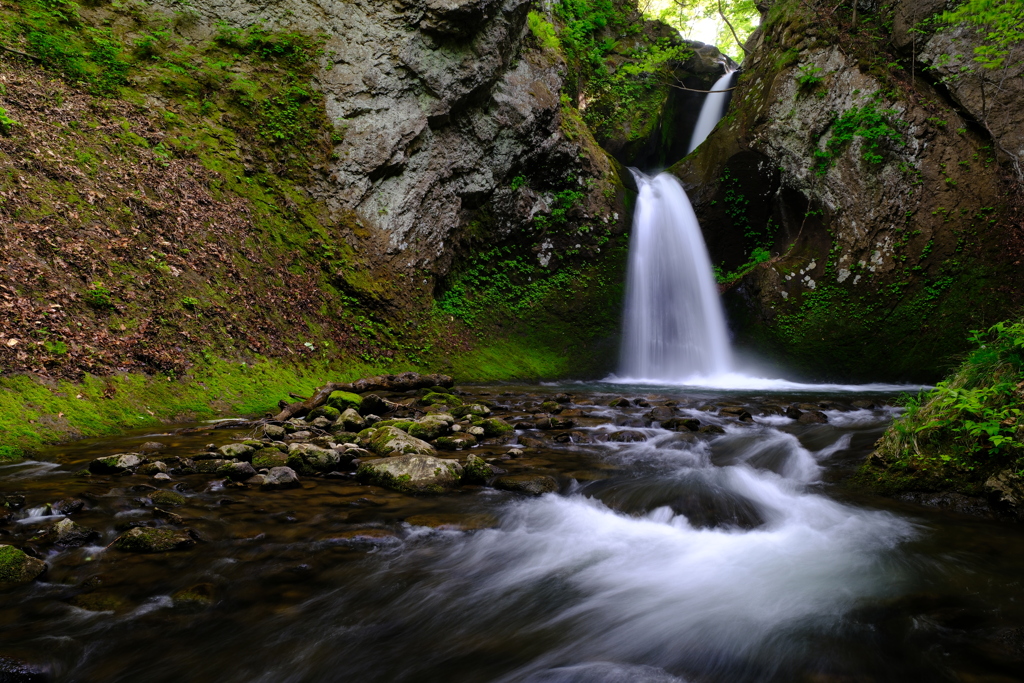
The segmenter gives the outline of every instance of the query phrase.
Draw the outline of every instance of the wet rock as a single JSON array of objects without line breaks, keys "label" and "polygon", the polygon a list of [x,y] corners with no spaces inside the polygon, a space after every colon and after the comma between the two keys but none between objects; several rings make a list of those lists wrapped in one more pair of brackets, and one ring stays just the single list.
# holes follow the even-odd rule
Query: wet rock
[{"label": "wet rock", "polygon": [[25,504],[25,497],[22,495],[4,494],[0,494],[0,507],[8,509],[15,510],[23,508]]},{"label": "wet rock", "polygon": [[525,474],[517,475],[504,475],[497,478],[494,483],[495,488],[515,492],[538,496],[543,494],[557,491],[559,487],[555,479],[547,475]]},{"label": "wet rock", "polygon": [[362,397],[362,404],[360,409],[358,409],[359,414],[365,416],[369,414],[384,415],[400,407],[399,405],[395,403],[382,398],[374,394],[372,394]]},{"label": "wet rock", "polygon": [[337,424],[343,427],[346,431],[353,432],[358,432],[367,427],[366,421],[354,408],[347,408],[339,417]]},{"label": "wet rock", "polygon": [[828,422],[827,416],[822,412],[818,410],[811,411],[805,411],[797,418],[797,422],[804,424],[823,424]]},{"label": "wet rock", "polygon": [[698,429],[698,433],[711,434],[726,434],[725,429],[717,425],[710,425],[703,425]]},{"label": "wet rock", "polygon": [[47,683],[53,679],[49,667],[44,666],[9,657],[0,657],[0,683]]},{"label": "wet rock", "polygon": [[480,426],[483,428],[485,436],[490,438],[499,437],[510,433],[515,429],[511,424],[500,418],[491,418],[483,420]]},{"label": "wet rock", "polygon": [[51,509],[55,514],[66,515],[71,515],[80,512],[85,506],[85,501],[78,499],[70,498],[68,499],[61,499],[52,504]]},{"label": "wet rock", "polygon": [[584,416],[583,410],[578,409],[562,409],[558,414],[560,418],[580,418]]},{"label": "wet rock", "polygon": [[468,415],[474,415],[482,417],[488,417],[491,413],[491,409],[487,406],[479,403],[475,403],[471,405],[465,405],[461,407],[453,409],[450,413],[455,417],[462,417]]},{"label": "wet rock", "polygon": [[564,429],[570,429],[575,426],[575,421],[570,418],[562,418],[558,416],[552,416],[552,417],[539,420],[536,423],[536,428],[541,430]]},{"label": "wet rock", "polygon": [[307,422],[312,422],[320,418],[325,418],[328,422],[328,424],[332,424],[340,418],[342,414],[342,411],[330,405],[323,405],[312,410],[306,417]]},{"label": "wet rock", "polygon": [[99,537],[99,532],[77,524],[69,519],[63,519],[50,527],[35,540],[68,548],[80,547]]},{"label": "wet rock", "polygon": [[751,415],[744,406],[728,406],[720,408],[719,414],[725,416],[734,417],[742,421],[750,422],[754,420]]},{"label": "wet rock", "polygon": [[170,597],[175,608],[190,611],[198,611],[206,608],[213,604],[215,592],[213,584],[205,583],[191,586],[176,592]]},{"label": "wet rock", "polygon": [[1005,509],[1019,510],[1024,502],[1024,480],[1012,469],[1006,469],[988,478],[983,485],[985,492],[993,503]]},{"label": "wet rock", "polygon": [[607,441],[618,443],[634,443],[647,441],[647,437],[641,432],[633,430],[621,430],[608,434]]},{"label": "wet rock", "polygon": [[373,460],[362,463],[357,470],[358,477],[369,483],[403,492],[414,493],[441,493],[457,485],[463,475],[463,467],[455,460],[443,459],[426,455],[411,454]]},{"label": "wet rock", "polygon": [[260,488],[266,483],[266,479],[265,475],[261,474],[257,474],[252,477],[248,479],[243,482],[246,486]]},{"label": "wet rock", "polygon": [[507,457],[512,458],[516,458],[523,457],[524,453],[523,449],[513,448],[506,452]]},{"label": "wet rock", "polygon": [[380,391],[399,392],[434,387],[451,388],[454,383],[453,379],[449,376],[437,374],[421,374],[413,372],[406,372],[395,375],[385,375],[357,380],[351,386],[353,392],[362,394],[373,391]]},{"label": "wet rock", "polygon": [[290,433],[284,440],[289,443],[294,442],[302,442],[307,441],[313,437],[313,433],[307,430],[303,430]]},{"label": "wet rock", "polygon": [[650,403],[646,399],[642,398],[637,398],[632,401],[633,405],[640,407],[649,407]]},{"label": "wet rock", "polygon": [[463,466],[462,479],[462,483],[475,484],[482,484],[486,482],[495,475],[500,473],[499,469],[491,465],[475,455],[470,455]]},{"label": "wet rock", "polygon": [[257,469],[270,468],[283,466],[287,463],[288,455],[277,448],[266,448],[258,451],[253,455],[252,462],[253,467]]},{"label": "wet rock", "polygon": [[94,474],[124,474],[132,472],[144,463],[145,459],[139,454],[135,453],[124,453],[95,459],[89,463],[88,470]]},{"label": "wet rock", "polygon": [[554,401],[546,401],[540,404],[540,409],[546,413],[557,413],[562,410],[562,406]]},{"label": "wet rock", "polygon": [[555,441],[559,443],[573,443],[571,444],[588,443],[592,442],[591,441],[590,437],[586,432],[578,431],[573,431],[560,434],[555,437]]},{"label": "wet rock", "polygon": [[662,422],[661,426],[662,428],[674,431],[698,431],[701,427],[699,420],[692,418],[673,418]]},{"label": "wet rock", "polygon": [[790,406],[785,409],[784,415],[788,418],[795,420],[798,420],[803,413],[800,409],[795,406]]},{"label": "wet rock", "polygon": [[238,462],[228,463],[218,470],[217,475],[224,476],[233,482],[245,481],[257,475],[256,471],[250,463],[244,461]]},{"label": "wet rock", "polygon": [[217,474],[220,469],[225,465],[231,462],[230,460],[222,459],[211,459],[207,460],[198,460],[194,461],[193,466],[195,472],[202,474]]},{"label": "wet rock", "polygon": [[140,453],[153,453],[157,452],[166,448],[166,444],[159,442],[152,441],[150,442],[144,442],[139,448]]},{"label": "wet rock", "polygon": [[354,456],[345,457],[344,464],[342,459],[345,455],[333,449],[326,449],[310,444],[292,444],[287,459],[287,466],[299,474],[308,476],[321,472],[335,471],[350,463]]},{"label": "wet rock", "polygon": [[161,508],[153,508],[153,514],[154,518],[163,519],[173,524],[181,525],[185,522],[182,516]]},{"label": "wet rock", "polygon": [[854,408],[871,410],[876,409],[879,407],[874,401],[870,400],[856,400],[851,402],[851,404]]},{"label": "wet rock", "polygon": [[241,443],[225,444],[216,450],[224,459],[234,459],[249,460],[256,451],[256,447]]},{"label": "wet rock", "polygon": [[264,481],[260,487],[262,490],[270,490],[296,488],[301,486],[298,475],[289,467],[275,467],[270,469],[267,473],[263,475]]},{"label": "wet rock", "polygon": [[136,527],[129,530],[117,538],[114,542],[114,547],[125,552],[146,553],[156,553],[189,549],[195,545],[195,539],[186,531],[147,527]]},{"label": "wet rock", "polygon": [[465,429],[465,433],[479,439],[483,437],[485,432],[483,428],[479,426],[471,426]]},{"label": "wet rock", "polygon": [[645,416],[648,419],[659,422],[664,422],[673,418],[674,416],[674,412],[671,408],[663,406],[656,406],[646,413]]},{"label": "wet rock", "polygon": [[461,399],[451,394],[434,392],[429,392],[420,398],[418,401],[421,405],[426,406],[443,405],[452,408],[460,407],[464,404]]},{"label": "wet rock", "polygon": [[609,402],[607,405],[610,407],[629,407],[631,404],[629,400],[623,397],[617,397]]},{"label": "wet rock", "polygon": [[263,434],[268,438],[276,441],[283,440],[286,433],[285,428],[277,425],[268,425],[263,426]]},{"label": "wet rock", "polygon": [[554,396],[554,401],[561,404],[565,404],[572,403],[573,399],[573,396],[566,393],[561,393]]},{"label": "wet rock", "polygon": [[325,417],[318,417],[313,419],[310,424],[314,427],[320,430],[326,430],[333,426],[334,421],[329,419]]},{"label": "wet rock", "polygon": [[528,436],[521,436],[518,440],[521,446],[528,448],[542,448],[547,445],[545,441],[541,439]]},{"label": "wet rock", "polygon": [[33,581],[46,570],[46,564],[41,560],[30,556],[21,550],[9,545],[0,545],[0,589],[5,589],[17,585]]},{"label": "wet rock", "polygon": [[407,432],[412,437],[425,441],[431,441],[450,432],[455,419],[452,415],[444,413],[431,415],[409,425]]},{"label": "wet rock", "polygon": [[171,480],[171,477],[168,473],[159,472],[153,476],[154,479],[160,481],[167,481]]},{"label": "wet rock", "polygon": [[401,454],[412,454],[432,456],[436,454],[435,449],[428,443],[412,436],[393,426],[387,426],[376,430],[365,445],[371,451],[381,456],[389,456],[394,453]]},{"label": "wet rock", "polygon": [[153,476],[162,473],[166,473],[170,469],[166,463],[161,461],[154,461],[156,462],[147,463],[139,467],[137,473],[146,476]]},{"label": "wet rock", "polygon": [[148,497],[154,505],[167,507],[168,506],[178,506],[183,505],[187,502],[187,498],[180,493],[176,491],[168,489],[162,489],[151,492]]},{"label": "wet rock", "polygon": [[435,442],[436,447],[441,450],[454,451],[469,448],[477,444],[477,440],[475,436],[467,433],[456,433],[451,436],[439,437]]}]

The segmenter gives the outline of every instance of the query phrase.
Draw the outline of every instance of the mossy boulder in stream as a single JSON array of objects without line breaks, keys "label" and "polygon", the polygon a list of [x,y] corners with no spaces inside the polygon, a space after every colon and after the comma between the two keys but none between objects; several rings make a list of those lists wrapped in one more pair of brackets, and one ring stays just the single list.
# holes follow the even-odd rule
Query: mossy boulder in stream
[{"label": "mossy boulder in stream", "polygon": [[253,455],[252,464],[256,469],[267,469],[286,465],[289,456],[276,448],[265,448],[258,451]]},{"label": "mossy boulder in stream", "polygon": [[313,422],[312,421],[318,418],[324,418],[328,420],[332,423],[338,420],[342,416],[342,411],[330,405],[325,405],[314,409],[307,415],[307,421]]},{"label": "mossy boulder in stream", "polygon": [[327,472],[342,469],[351,461],[351,457],[342,460],[343,454],[332,449],[322,448],[315,445],[303,443],[305,444],[291,444],[287,459],[287,465],[298,473],[304,475],[312,475],[319,472]]},{"label": "mossy boulder in stream", "polygon": [[463,467],[455,460],[438,458],[427,455],[412,454],[372,460],[361,464],[357,472],[359,478],[372,484],[407,493],[442,493],[458,485],[463,475]]},{"label": "mossy boulder in stream", "polygon": [[144,457],[136,453],[124,453],[95,459],[88,466],[89,471],[95,474],[124,474],[132,472],[146,461]]},{"label": "mossy boulder in stream", "polygon": [[509,491],[523,493],[536,496],[557,491],[559,487],[557,481],[551,476],[536,474],[520,474],[518,475],[507,475],[499,477],[494,484],[496,488]]},{"label": "mossy boulder in stream", "polygon": [[15,585],[31,582],[45,571],[46,565],[43,561],[28,555],[19,549],[9,545],[0,545],[0,589],[8,588]]},{"label": "mossy boulder in stream", "polygon": [[366,445],[369,450],[381,456],[388,456],[394,453],[405,455],[410,454],[432,456],[437,455],[434,447],[422,440],[412,436],[394,426],[386,426],[376,430],[368,439]]},{"label": "mossy boulder in stream", "polygon": [[327,400],[326,405],[339,411],[339,414],[344,412],[350,408],[359,411],[362,405],[363,399],[357,394],[341,391],[334,391]]},{"label": "mossy boulder in stream", "polygon": [[425,441],[431,441],[449,433],[452,425],[455,421],[454,416],[443,413],[438,413],[426,417],[409,425],[407,431],[410,436]]},{"label": "mossy boulder in stream", "polygon": [[188,549],[195,545],[195,539],[186,531],[160,528],[142,527],[136,527],[119,536],[114,542],[114,547],[123,551],[141,553],[154,553],[184,550]]},{"label": "mossy boulder in stream", "polygon": [[70,519],[66,518],[51,526],[33,540],[52,544],[66,548],[80,547],[98,537],[99,533],[92,529],[77,524]]}]

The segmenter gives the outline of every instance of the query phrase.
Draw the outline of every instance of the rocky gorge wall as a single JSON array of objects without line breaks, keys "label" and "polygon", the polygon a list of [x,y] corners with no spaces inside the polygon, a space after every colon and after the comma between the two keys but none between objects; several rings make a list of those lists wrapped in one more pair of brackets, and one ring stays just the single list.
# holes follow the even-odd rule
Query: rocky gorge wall
[{"label": "rocky gorge wall", "polygon": [[[699,151],[673,168],[691,191],[714,260],[720,264],[729,313],[739,342],[815,378],[934,380],[948,368],[949,359],[965,349],[968,330],[984,327],[1011,315],[1020,305],[1021,232],[1018,117],[1024,95],[1018,66],[999,74],[975,67],[956,80],[947,77],[971,64],[971,48],[981,39],[969,29],[935,26],[910,34],[910,28],[945,7],[942,3],[862,3],[857,26],[848,8],[830,4],[787,0],[767,6],[762,28],[754,34],[729,114]],[[945,54],[955,39],[957,59]]]},{"label": "rocky gorge wall", "polygon": [[596,21],[589,5],[537,7],[523,1],[324,2],[75,3],[68,0],[31,0],[0,9],[0,188],[6,248],[0,256],[0,356],[0,456],[52,439],[172,418],[266,409],[288,391],[307,390],[321,381],[407,368],[443,370],[463,380],[548,377],[605,373],[614,362],[631,207],[622,163],[647,163],[679,119],[692,114],[668,82],[707,87],[725,64],[715,49],[685,43],[662,25],[641,20],[634,2],[613,2]]}]

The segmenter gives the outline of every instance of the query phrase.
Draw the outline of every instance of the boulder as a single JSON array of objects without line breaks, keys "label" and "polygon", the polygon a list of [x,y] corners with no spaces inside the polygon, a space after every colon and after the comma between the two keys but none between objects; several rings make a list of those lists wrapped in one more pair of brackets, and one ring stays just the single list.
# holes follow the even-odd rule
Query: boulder
[{"label": "boulder", "polygon": [[218,470],[217,474],[225,477],[233,481],[245,481],[257,475],[257,472],[249,462],[242,461],[227,463]]},{"label": "boulder", "polygon": [[147,453],[156,452],[164,449],[168,446],[160,442],[150,441],[152,442],[144,442],[139,448],[140,453]]},{"label": "boulder", "polygon": [[552,477],[546,475],[532,474],[521,474],[517,475],[506,475],[498,477],[493,484],[498,489],[538,496],[543,494],[557,491],[559,487],[557,481]]},{"label": "boulder", "polygon": [[147,527],[136,527],[129,530],[117,538],[113,544],[115,548],[126,552],[151,553],[185,550],[195,545],[195,540],[187,531]]},{"label": "boulder", "polygon": [[145,463],[145,458],[137,453],[124,453],[95,459],[88,466],[89,471],[95,474],[124,474],[132,472]]},{"label": "boulder", "polygon": [[179,492],[168,489],[160,489],[150,493],[148,497],[153,504],[159,506],[176,506],[183,505],[187,502],[187,498]]},{"label": "boulder", "polygon": [[674,431],[698,431],[701,427],[699,420],[692,418],[672,418],[661,423],[662,428]]},{"label": "boulder", "polygon": [[664,422],[673,418],[674,416],[674,412],[671,408],[663,406],[656,406],[646,413],[645,417],[653,421]]},{"label": "boulder", "polygon": [[467,415],[476,415],[481,417],[485,417],[491,415],[491,409],[487,406],[479,403],[475,403],[470,405],[466,405],[452,410],[451,414],[456,417],[463,417]]},{"label": "boulder", "polygon": [[[345,455],[333,449],[325,449],[312,444],[291,444],[287,458],[287,466],[299,474],[304,475],[311,475],[321,472],[335,471],[344,468],[350,463],[354,456],[345,457]],[[250,476],[255,475],[254,471]]]},{"label": "boulder", "polygon": [[257,469],[271,468],[283,466],[287,463],[288,455],[276,448],[265,448],[258,451],[253,455],[252,462],[253,467]]},{"label": "boulder", "polygon": [[342,426],[346,431],[353,432],[358,432],[366,427],[366,421],[354,408],[348,408],[340,415],[337,424]]},{"label": "boulder", "polygon": [[431,441],[439,437],[447,434],[451,431],[451,427],[454,422],[454,417],[448,414],[442,413],[438,413],[426,417],[421,420],[411,423],[406,432],[411,436],[424,441]]},{"label": "boulder", "polygon": [[469,455],[463,467],[462,482],[472,484],[483,484],[502,471],[474,455]]},{"label": "boulder", "polygon": [[423,375],[413,372],[407,372],[394,375],[385,375],[357,380],[351,386],[352,391],[361,394],[374,391],[400,392],[438,386],[447,388],[453,386],[454,382],[450,376],[437,374]]},{"label": "boulder", "polygon": [[710,424],[706,425],[702,425],[698,430],[699,433],[710,434],[726,434],[725,429],[717,425]]},{"label": "boulder", "polygon": [[210,459],[206,460],[195,460],[193,467],[197,473],[206,474],[217,474],[224,465],[230,463],[230,460],[222,459]]},{"label": "boulder", "polygon": [[234,459],[249,460],[256,451],[255,447],[241,443],[232,443],[220,447],[216,451],[224,458],[229,459]]},{"label": "boulder", "polygon": [[64,515],[70,515],[81,511],[85,506],[85,501],[78,499],[71,498],[67,499],[62,499],[57,501],[51,505],[51,509],[54,513]]},{"label": "boulder", "polygon": [[260,488],[266,490],[297,488],[301,486],[298,475],[289,467],[275,467],[270,469],[268,473],[263,476],[264,480]]},{"label": "boulder", "polygon": [[609,402],[607,405],[610,407],[629,407],[631,404],[629,400],[623,397],[617,397]]},{"label": "boulder", "polygon": [[28,555],[19,549],[9,545],[0,545],[0,589],[8,588],[20,584],[31,582],[43,573],[46,569],[46,565],[43,561]]},{"label": "boulder", "polygon": [[100,534],[92,529],[77,524],[69,519],[62,519],[47,529],[37,540],[46,543],[50,543],[67,548],[80,547],[97,538]]},{"label": "boulder", "polygon": [[431,392],[419,398],[419,403],[424,406],[444,405],[450,408],[455,408],[463,406],[463,401],[459,398],[453,395],[444,393]]},{"label": "boulder", "polygon": [[435,449],[428,443],[412,436],[393,426],[386,426],[376,430],[365,445],[371,451],[381,456],[388,456],[393,453],[404,454],[412,454],[432,456],[436,454]]},{"label": "boulder", "polygon": [[1006,469],[990,477],[985,481],[983,487],[989,498],[998,506],[1004,508],[1018,509],[1024,501],[1024,480],[1018,475],[1014,469]]},{"label": "boulder", "polygon": [[159,461],[143,464],[138,468],[137,472],[142,475],[149,476],[153,476],[160,473],[166,473],[169,469],[166,463]]},{"label": "boulder", "polygon": [[450,436],[439,437],[435,442],[438,449],[450,451],[461,450],[465,448],[469,448],[477,444],[477,440],[475,436],[465,433],[456,433]]},{"label": "boulder", "polygon": [[334,420],[328,419],[327,417],[319,416],[314,419],[310,422],[311,426],[319,430],[326,430],[334,425]]},{"label": "boulder", "polygon": [[484,431],[484,436],[489,437],[498,437],[509,433],[514,430],[513,426],[504,420],[497,418],[489,418],[482,421],[480,426]]},{"label": "boulder", "polygon": [[342,415],[342,411],[330,405],[323,405],[311,411],[306,417],[307,421],[312,422],[320,418],[325,418],[331,425]]},{"label": "boulder", "polygon": [[263,435],[270,439],[277,441],[282,440],[285,436],[286,432],[285,428],[277,425],[268,425],[263,426]]},{"label": "boulder", "polygon": [[327,399],[326,405],[339,411],[339,415],[345,411],[351,408],[359,411],[364,400],[358,394],[342,391],[335,391]]},{"label": "boulder", "polygon": [[369,483],[407,493],[442,493],[458,485],[463,473],[463,467],[455,460],[438,458],[428,455],[410,454],[372,460],[362,463],[357,472],[359,478]]},{"label": "boulder", "polygon": [[818,410],[804,411],[797,419],[797,422],[804,424],[823,424],[828,422],[827,416],[822,412]]}]

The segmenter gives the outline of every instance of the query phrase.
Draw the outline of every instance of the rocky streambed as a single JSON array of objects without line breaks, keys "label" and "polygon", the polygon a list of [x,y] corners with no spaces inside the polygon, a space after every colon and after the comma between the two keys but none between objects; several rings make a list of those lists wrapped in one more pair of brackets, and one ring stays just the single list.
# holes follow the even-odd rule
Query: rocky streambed
[{"label": "rocky streambed", "polygon": [[336,392],[322,407],[284,421],[228,420],[70,444],[0,471],[0,680],[435,681],[639,681],[1024,680],[1024,593],[1017,584],[1024,557],[1020,527],[929,510],[846,491],[838,485],[864,458],[895,412],[884,395],[724,392],[680,388],[577,384],[557,386],[424,387],[407,391]]}]

